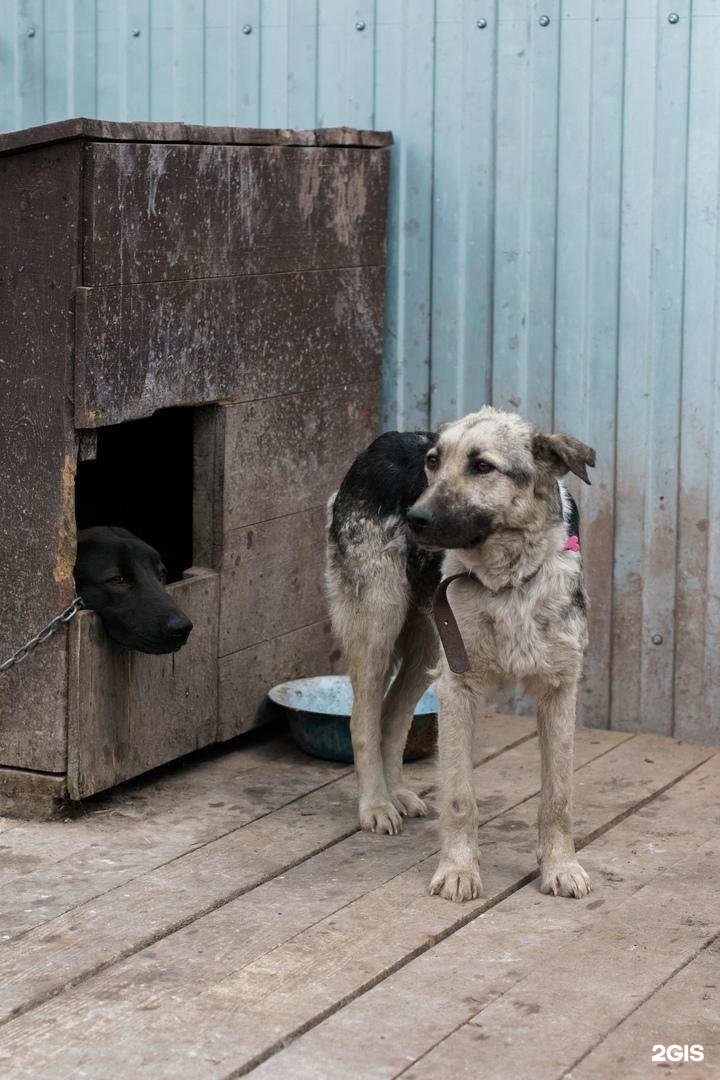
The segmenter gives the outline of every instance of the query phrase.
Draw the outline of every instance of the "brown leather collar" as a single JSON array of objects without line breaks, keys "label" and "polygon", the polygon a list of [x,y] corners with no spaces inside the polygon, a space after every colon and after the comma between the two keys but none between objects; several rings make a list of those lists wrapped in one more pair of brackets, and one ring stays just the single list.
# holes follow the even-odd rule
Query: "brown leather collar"
[{"label": "brown leather collar", "polygon": [[[470,666],[468,656],[461,633],[447,596],[447,589],[452,582],[462,578],[471,579],[483,588],[489,588],[471,571],[464,571],[443,579],[437,589],[433,601],[433,617],[450,670],[457,674],[462,674],[468,671]],[[541,566],[522,581],[519,585],[524,585],[534,578],[540,570]],[[499,593],[518,586],[509,585],[497,590],[488,590]]]},{"label": "brown leather collar", "polygon": [[473,578],[478,581],[473,572],[462,572],[450,576],[442,580],[436,591],[433,602],[433,618],[450,668],[454,673],[461,674],[469,671],[469,661],[466,649],[456,620],[447,597],[448,586],[454,581],[460,578]]}]

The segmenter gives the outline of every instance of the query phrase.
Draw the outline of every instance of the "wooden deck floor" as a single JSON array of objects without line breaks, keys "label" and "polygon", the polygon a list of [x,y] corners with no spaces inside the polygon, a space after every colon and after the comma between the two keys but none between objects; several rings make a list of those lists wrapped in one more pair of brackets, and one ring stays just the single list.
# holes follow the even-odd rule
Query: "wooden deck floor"
[{"label": "wooden deck floor", "polygon": [[[533,879],[539,757],[531,719],[493,716],[480,724],[476,751],[484,898],[460,907],[426,893],[439,845],[437,819],[412,820],[397,839],[357,831],[353,776],[347,768],[307,758],[279,737],[259,736],[225,753],[207,754],[92,800],[77,820],[39,824],[0,819],[0,1076],[43,1078],[210,1078],[252,1074],[264,1080],[510,1078],[594,1080],[662,1075],[650,1061],[653,1044],[702,1044],[705,1062],[664,1066],[687,1077],[720,1077],[720,861],[719,752],[652,736],[578,730],[575,830],[595,891],[583,902],[541,896]],[[412,766],[415,784],[428,791],[434,782],[433,762]]]}]

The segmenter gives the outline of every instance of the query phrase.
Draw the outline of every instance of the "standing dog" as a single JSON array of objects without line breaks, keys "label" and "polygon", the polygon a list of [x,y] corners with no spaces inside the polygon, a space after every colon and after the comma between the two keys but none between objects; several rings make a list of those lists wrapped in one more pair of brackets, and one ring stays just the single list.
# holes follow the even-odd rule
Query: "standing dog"
[{"label": "standing dog", "polygon": [[[401,815],[425,815],[425,803],[402,783],[402,755],[415,704],[432,678],[437,678],[442,848],[430,891],[456,901],[477,897],[481,890],[477,849],[477,806],[473,790],[472,741],[474,722],[492,691],[519,680],[536,696],[542,773],[538,855],[541,892],[580,897],[589,891],[589,879],[576,859],[571,829],[572,767],[576,693],[587,641],[586,601],[578,539],[577,508],[559,479],[570,470],[589,484],[586,467],[595,463],[594,450],[563,434],[543,435],[517,416],[486,407],[433,433],[385,434],[354,462],[331,505],[327,582],[333,626],[343,646],[354,693],[351,730],[359,789],[359,812],[362,828],[396,834],[402,827]],[[439,647],[430,611],[439,579],[443,576],[464,575],[449,586],[451,604],[469,660],[468,671],[453,671],[444,655],[435,671]]]}]

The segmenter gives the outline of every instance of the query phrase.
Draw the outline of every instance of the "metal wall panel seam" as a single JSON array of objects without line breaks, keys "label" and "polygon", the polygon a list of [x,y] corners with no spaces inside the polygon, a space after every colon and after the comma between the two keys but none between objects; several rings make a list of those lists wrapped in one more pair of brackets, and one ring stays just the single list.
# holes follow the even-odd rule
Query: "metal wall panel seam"
[{"label": "metal wall panel seam", "polygon": [[686,282],[688,259],[687,237],[688,233],[688,195],[689,167],[688,150],[690,126],[691,52],[690,47],[692,0],[689,0],[687,12],[688,26],[688,45],[686,49],[687,62],[685,73],[684,169],[683,192],[683,240],[678,294],[680,298],[679,334],[680,365],[677,410],[677,453],[675,483],[676,512],[674,538],[673,606],[672,612],[673,632],[671,668],[671,694],[670,701],[671,735],[676,736],[677,730],[676,700],[677,624],[677,602],[679,587],[680,519],[683,473],[682,451],[683,439],[683,410],[684,404],[683,385]]}]

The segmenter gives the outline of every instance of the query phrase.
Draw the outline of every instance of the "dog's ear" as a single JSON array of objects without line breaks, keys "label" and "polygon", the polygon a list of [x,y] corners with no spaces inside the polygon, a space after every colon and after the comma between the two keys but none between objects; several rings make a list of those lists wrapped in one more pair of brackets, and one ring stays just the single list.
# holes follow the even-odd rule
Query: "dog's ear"
[{"label": "dog's ear", "polygon": [[537,433],[533,438],[532,451],[536,460],[557,476],[564,476],[569,470],[589,485],[591,483],[586,466],[594,467],[596,460],[595,451],[585,444],[567,435],[560,433],[546,435]]}]

